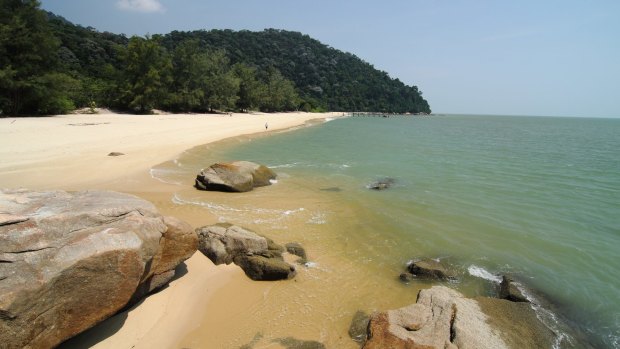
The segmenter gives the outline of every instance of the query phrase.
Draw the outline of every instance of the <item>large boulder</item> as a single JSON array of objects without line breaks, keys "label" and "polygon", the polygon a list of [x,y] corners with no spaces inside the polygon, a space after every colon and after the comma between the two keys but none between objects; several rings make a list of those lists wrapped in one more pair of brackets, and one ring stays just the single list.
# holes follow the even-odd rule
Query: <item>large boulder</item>
[{"label": "large boulder", "polygon": [[[455,279],[457,275],[456,272],[449,267],[445,265],[440,261],[428,258],[422,258],[424,259],[416,260],[412,261],[408,266],[408,272],[412,274],[417,277],[446,280]],[[403,277],[401,274],[401,280]]]},{"label": "large boulder", "polygon": [[443,286],[436,286],[420,291],[416,303],[402,308],[373,314],[368,327],[368,340],[362,348],[367,349],[378,349],[382,348],[401,349],[422,348],[426,349],[491,348],[497,349],[510,348],[528,348],[551,347],[553,335],[537,318],[535,312],[524,303],[509,302],[505,300],[482,297],[475,299],[466,298],[458,292]]},{"label": "large boulder", "polygon": [[233,192],[245,192],[250,191],[256,187],[271,185],[271,180],[276,179],[276,174],[266,166],[247,161],[236,161],[228,163],[217,163],[212,165],[206,169],[202,169],[195,181],[195,187],[202,190]]},{"label": "large boulder", "polygon": [[242,268],[248,277],[254,280],[272,281],[293,278],[297,272],[294,266],[284,261],[282,254],[286,249],[270,239],[259,235],[248,229],[225,223],[220,223],[215,225],[201,227],[196,229],[199,239],[199,250],[215,264],[229,264],[233,262]]},{"label": "large boulder", "polygon": [[161,216],[152,204],[133,196],[111,192],[90,191],[71,193],[59,191],[39,192],[20,190],[0,190],[0,342],[3,348],[51,348],[118,312],[132,300],[166,283],[173,277],[176,266],[193,254],[197,247],[197,236],[187,224],[174,219]]}]

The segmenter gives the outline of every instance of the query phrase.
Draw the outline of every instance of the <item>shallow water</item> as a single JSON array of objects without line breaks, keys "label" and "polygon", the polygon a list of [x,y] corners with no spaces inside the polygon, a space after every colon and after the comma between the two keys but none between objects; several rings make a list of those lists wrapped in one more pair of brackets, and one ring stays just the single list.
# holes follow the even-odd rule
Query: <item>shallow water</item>
[{"label": "shallow water", "polygon": [[[414,303],[417,290],[430,285],[419,281],[405,286],[397,278],[408,260],[418,257],[440,258],[456,266],[462,274],[460,281],[449,285],[469,295],[492,295],[499,274],[511,274],[552,302],[541,313],[556,332],[568,335],[558,339],[559,347],[581,347],[584,340],[597,347],[620,348],[620,265],[618,257],[620,239],[620,120],[604,119],[483,116],[448,116],[438,117],[349,118],[267,137],[245,137],[191,149],[174,161],[153,168],[153,177],[178,185],[173,205],[204,211],[220,220],[247,226],[282,243],[299,240],[307,249],[314,264],[309,268],[301,267],[296,281],[257,286],[263,294],[252,306],[251,313],[233,317],[243,331],[218,339],[214,347],[237,347],[254,341],[256,347],[269,347],[273,340],[290,336],[319,341],[331,348],[357,347],[347,336],[348,323],[356,310],[388,309]],[[275,169],[280,177],[275,185],[244,194],[203,193],[191,188],[196,172],[214,162],[239,159],[261,162]],[[396,179],[394,187],[384,191],[370,191],[366,185],[384,176]],[[578,327],[582,335],[553,322],[552,317],[567,319]]]}]

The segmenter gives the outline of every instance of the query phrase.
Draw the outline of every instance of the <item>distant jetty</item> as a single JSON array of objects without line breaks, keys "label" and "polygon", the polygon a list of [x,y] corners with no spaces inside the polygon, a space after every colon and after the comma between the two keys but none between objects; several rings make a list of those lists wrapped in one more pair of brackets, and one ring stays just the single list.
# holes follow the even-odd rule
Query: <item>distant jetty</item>
[{"label": "distant jetty", "polygon": [[416,113],[404,113],[384,112],[351,112],[345,115],[348,115],[346,116],[359,117],[379,117],[388,118],[392,116],[402,116],[400,115],[409,116],[431,116],[431,114],[422,112]]}]

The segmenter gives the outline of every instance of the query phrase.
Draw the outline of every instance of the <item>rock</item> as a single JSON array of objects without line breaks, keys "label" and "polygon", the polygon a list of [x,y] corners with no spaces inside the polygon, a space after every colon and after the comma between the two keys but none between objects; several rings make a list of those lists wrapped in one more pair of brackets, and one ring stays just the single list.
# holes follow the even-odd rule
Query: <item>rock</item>
[{"label": "rock", "polygon": [[211,226],[207,226],[196,229],[199,239],[199,250],[216,264],[229,264],[233,262],[241,267],[249,278],[256,280],[262,280],[269,281],[293,278],[297,270],[294,266],[285,262],[282,256],[283,248],[272,240],[257,234],[247,229],[228,224],[217,224]]},{"label": "rock", "polygon": [[508,300],[514,302],[530,302],[522,293],[516,285],[514,281],[510,278],[504,275],[500,284],[499,298]]},{"label": "rock", "polygon": [[248,256],[239,256],[235,258],[235,264],[240,266],[248,277],[256,281],[271,281],[289,279],[295,276],[296,272],[295,267],[278,258],[271,258],[260,255],[250,255]]},{"label": "rock", "polygon": [[125,155],[124,153],[118,152],[111,152],[107,155],[110,156],[114,156],[112,157]]},{"label": "rock", "polygon": [[233,225],[220,223],[212,226],[206,226],[196,229],[199,240],[199,250],[215,264],[229,264],[234,262],[234,258],[239,255],[254,254],[259,254],[268,250],[268,242],[266,238],[258,235],[252,231]]},{"label": "rock", "polygon": [[458,292],[443,286],[434,287],[420,291],[416,303],[402,308],[373,314],[368,327],[368,340],[362,348],[367,349],[392,348],[396,349],[413,348],[437,349],[480,348],[537,348],[552,347],[553,335],[538,319],[534,311],[524,303],[516,303],[498,299],[482,297],[474,299],[467,298]]},{"label": "rock", "polygon": [[418,277],[422,277],[426,278],[447,280],[456,278],[456,273],[445,266],[441,262],[431,259],[425,258],[420,260],[414,261],[408,266],[408,271],[412,274]]},{"label": "rock", "polygon": [[371,349],[389,348],[393,349],[434,348],[440,349],[448,348],[452,349],[465,348],[493,348],[500,349],[508,347],[486,322],[486,317],[474,300],[467,299],[459,293],[446,287],[440,286],[430,288],[419,292],[417,303],[399,309],[373,314],[368,329],[368,340],[362,348]]},{"label": "rock", "polygon": [[351,322],[348,332],[350,338],[359,343],[364,343],[367,338],[367,330],[370,317],[369,315],[362,311],[357,311],[354,315]]},{"label": "rock", "polygon": [[290,337],[284,338],[277,338],[271,341],[273,343],[277,343],[286,349],[326,349],[326,346],[319,342],[310,340],[301,340]]},{"label": "rock", "polygon": [[399,277],[400,280],[405,283],[411,282],[415,277],[416,276],[409,272],[404,272],[400,274]]},{"label": "rock", "polygon": [[299,243],[295,242],[290,242],[292,243],[287,243],[285,246],[287,252],[297,256],[301,258],[301,263],[305,263],[306,260],[307,262],[307,257],[305,249]]},{"label": "rock", "polygon": [[209,168],[201,170],[195,181],[195,187],[202,190],[220,191],[229,192],[245,192],[250,191],[256,187],[271,185],[271,180],[276,179],[276,174],[266,166],[246,161],[237,161],[229,163],[217,163],[210,166]]},{"label": "rock", "polygon": [[133,196],[118,193],[92,191],[69,193],[61,191],[35,192],[20,190],[1,190],[0,195],[0,207],[4,216],[22,217],[3,220],[0,230],[0,342],[4,348],[51,348],[118,312],[139,294],[143,294],[164,284],[174,275],[174,268],[194,253],[197,241],[195,234],[187,225],[177,220],[162,217],[152,204]]},{"label": "rock", "polygon": [[384,178],[372,183],[368,186],[369,189],[378,190],[384,190],[389,188],[395,183],[395,179],[391,178]]},{"label": "rock", "polygon": [[326,188],[320,188],[321,191],[332,192],[340,192],[343,190],[339,187],[328,187]]}]

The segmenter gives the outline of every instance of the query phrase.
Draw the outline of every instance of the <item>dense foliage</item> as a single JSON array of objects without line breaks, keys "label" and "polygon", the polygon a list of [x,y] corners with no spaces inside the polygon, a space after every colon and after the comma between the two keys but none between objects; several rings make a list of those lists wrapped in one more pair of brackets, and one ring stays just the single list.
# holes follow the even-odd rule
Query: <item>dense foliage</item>
[{"label": "dense foliage", "polygon": [[106,106],[138,113],[148,113],[155,109],[185,112],[248,110],[279,111],[297,110],[314,111],[365,111],[429,113],[430,108],[415,86],[409,87],[351,54],[334,49],[300,33],[270,29],[260,32],[222,30],[183,32],[174,31],[170,34],[128,38],[124,36],[75,25],[61,17],[41,11],[37,0],[0,0],[0,41],[0,114],[14,115],[64,113],[76,107]]}]

